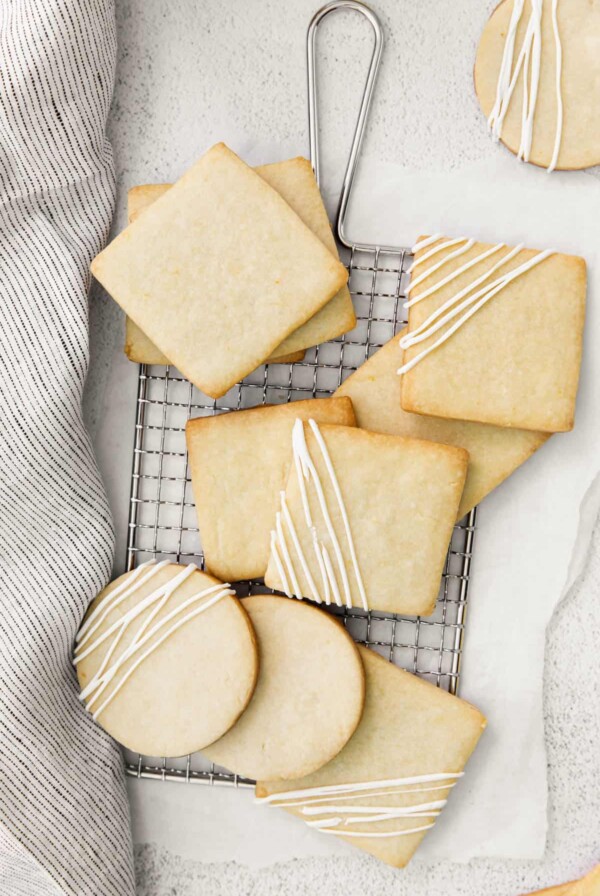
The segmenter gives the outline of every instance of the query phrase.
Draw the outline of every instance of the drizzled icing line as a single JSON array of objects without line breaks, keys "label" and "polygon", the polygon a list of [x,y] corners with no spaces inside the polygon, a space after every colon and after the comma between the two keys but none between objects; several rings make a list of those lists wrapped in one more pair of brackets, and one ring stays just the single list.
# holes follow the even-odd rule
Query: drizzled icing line
[{"label": "drizzled icing line", "polygon": [[[543,0],[531,0],[531,10],[522,46],[514,65],[516,34],[524,11],[524,0],[515,0],[505,40],[503,55],[498,77],[495,102],[488,120],[488,126],[495,140],[500,139],[505,118],[509,108],[520,72],[523,71],[523,90],[521,132],[518,158],[527,162],[530,156],[537,99],[539,87],[542,43],[542,22]],[[547,169],[549,173],[556,168],[562,138],[563,122],[563,106],[561,85],[562,69],[562,49],[558,21],[558,0],[552,0],[552,24],[555,47],[556,73],[555,85],[557,109],[555,137],[552,157]]]},{"label": "drizzled icing line", "polygon": [[562,136],[563,122],[563,104],[561,84],[562,74],[562,49],[558,21],[558,0],[553,0],[552,9],[552,17],[553,31],[556,49],[556,77],[555,84],[557,108],[557,121],[554,146],[552,158],[548,168],[548,172],[555,170],[558,161],[558,157],[560,150]]},{"label": "drizzled icing line", "polygon": [[[116,621],[101,635],[93,636],[110,612],[136,592],[171,561],[150,561],[136,569],[133,574],[94,609],[78,633],[73,664],[76,666],[110,637],[114,636],[98,670],[80,694],[80,700],[85,701],[88,712],[100,698],[125,664],[156,636],[160,635],[134,662],[101,704],[92,714],[95,720],[103,712],[136,669],[163,643],[175,632],[192,619],[204,612],[226,596],[235,594],[228,584],[212,585],[189,597],[153,625],[155,619],[178,589],[193,573],[197,568],[194,564],[189,564],[169,581],[158,587]],[[151,610],[137,630],[130,644],[114,659],[117,648],[129,628],[146,610]],[[174,620],[186,609],[186,614],[167,629],[167,624]]]},{"label": "drizzled icing line", "polygon": [[[353,607],[353,591],[338,535],[335,530],[321,479],[307,445],[303,421],[298,418],[293,425],[292,436],[293,464],[296,474],[302,506],[304,524],[308,530],[321,578],[321,589],[317,586],[299,538],[296,526],[286,501],[285,491],[280,493],[280,510],[276,515],[275,529],[271,533],[271,554],[284,591],[288,597],[303,598],[290,549],[292,545],[308,585],[308,597],[320,604],[330,605],[332,600],[339,606]],[[343,536],[351,559],[354,582],[363,608],[368,610],[368,603],[357,557],[349,519],[335,470],[325,442],[316,422],[311,418],[308,422],[320,452],[343,524]],[[309,501],[309,487],[314,490],[333,552],[333,560],[313,521]],[[286,530],[291,542],[291,546],[286,537]]]},{"label": "drizzled icing line", "polygon": [[474,239],[466,240],[466,241],[461,238],[446,241],[435,247],[415,261],[410,270],[411,275],[414,272],[415,268],[443,249],[449,248],[460,243],[464,244],[433,265],[414,279],[411,277],[411,281],[407,287],[406,296],[427,277],[436,271],[450,260],[460,256],[468,251],[474,243]]},{"label": "drizzled icing line", "polygon": [[[373,831],[369,832],[345,831],[346,826],[357,824],[370,824],[397,819],[436,819],[446,803],[446,799],[436,800],[400,807],[380,804],[355,806],[339,805],[344,801],[380,796],[401,795],[416,793],[426,794],[434,791],[451,789],[464,773],[439,773],[394,779],[325,786],[278,793],[255,799],[257,803],[272,805],[277,808],[299,808],[302,815],[307,816],[305,823],[325,833],[354,837],[386,837],[405,836],[430,829],[435,822],[393,831]],[[415,784],[424,786],[416,788],[410,786]],[[446,782],[440,785],[436,782]]]},{"label": "drizzled icing line", "polygon": [[[451,324],[436,341],[398,369],[397,374],[403,375],[445,342],[484,305],[513,281],[556,252],[552,249],[541,251],[527,261],[486,284],[494,273],[509,262],[523,250],[523,243],[509,250],[484,272],[465,287],[454,294],[428,316],[416,329],[404,334],[399,341],[401,348],[405,350],[430,338],[447,324]],[[506,247],[505,243],[501,243],[483,251],[448,275],[442,278],[418,296],[408,301],[404,307],[409,308],[433,294],[477,264],[493,256]],[[422,282],[452,258],[456,256],[456,252],[451,252],[443,259],[425,270],[417,280]],[[474,241],[463,238],[465,245],[472,246]],[[411,286],[418,285],[416,280]]]}]

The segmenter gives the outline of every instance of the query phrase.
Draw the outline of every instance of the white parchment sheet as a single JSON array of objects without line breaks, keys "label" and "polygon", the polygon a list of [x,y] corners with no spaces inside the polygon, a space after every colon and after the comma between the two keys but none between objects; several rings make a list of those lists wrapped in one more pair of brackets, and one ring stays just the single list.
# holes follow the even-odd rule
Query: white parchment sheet
[{"label": "white parchment sheet", "polygon": [[[597,308],[600,183],[585,173],[547,173],[521,164],[506,153],[495,153],[488,163],[446,175],[363,161],[347,227],[351,239],[409,246],[419,234],[442,232],[451,236],[465,235],[492,242],[524,243],[533,248],[551,247],[584,256],[588,263],[589,286],[583,369],[574,432],[556,436],[479,507],[460,696],[476,704],[488,716],[488,727],[460,785],[414,861],[448,858],[463,862],[475,857],[541,858],[545,846],[547,793],[542,706],[544,635],[551,613],[579,571],[600,496],[593,484],[600,465],[600,316]],[[325,838],[284,813],[253,805],[252,794],[225,789],[130,781],[135,842],[155,842],[182,856],[214,862],[234,860],[254,867],[296,857],[345,854],[352,848],[332,838]]]}]

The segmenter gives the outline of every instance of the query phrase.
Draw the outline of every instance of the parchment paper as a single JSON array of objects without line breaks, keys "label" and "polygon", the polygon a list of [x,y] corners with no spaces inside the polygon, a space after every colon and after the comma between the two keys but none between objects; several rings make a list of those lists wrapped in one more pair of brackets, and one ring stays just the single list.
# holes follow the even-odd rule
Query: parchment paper
[{"label": "parchment paper", "polygon": [[[448,858],[464,862],[474,857],[541,858],[545,845],[547,791],[542,709],[544,633],[555,606],[579,573],[600,496],[595,479],[599,469],[600,399],[600,318],[594,305],[597,298],[600,182],[585,173],[545,173],[500,152],[484,165],[447,175],[364,161],[347,227],[352,239],[409,246],[419,233],[439,232],[557,249],[585,256],[588,263],[589,285],[583,368],[574,432],[556,436],[479,507],[460,695],[487,713],[489,727],[442,816],[414,861]],[[135,841],[156,842],[183,856],[214,862],[232,860],[254,866],[305,856],[348,854],[351,848],[333,838],[325,838],[285,814],[252,805],[252,793],[135,781],[130,784]]]}]

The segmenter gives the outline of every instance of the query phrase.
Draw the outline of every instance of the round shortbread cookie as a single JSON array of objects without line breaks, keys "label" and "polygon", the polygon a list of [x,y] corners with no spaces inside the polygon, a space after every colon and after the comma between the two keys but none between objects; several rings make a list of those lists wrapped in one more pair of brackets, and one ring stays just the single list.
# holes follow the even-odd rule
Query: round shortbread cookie
[{"label": "round shortbread cookie", "polygon": [[365,694],[364,671],[357,647],[340,623],[320,609],[292,599],[267,595],[258,595],[241,600],[249,615],[257,637],[261,661],[260,673],[255,693],[247,709],[233,729],[203,752],[209,759],[238,774],[251,778],[285,780],[304,775],[321,767],[340,751],[354,732],[362,716]]},{"label": "round shortbread cookie", "polygon": [[250,701],[258,676],[258,652],[250,619],[229,587],[195,567],[163,562],[146,564],[118,578],[99,594],[91,605],[77,637],[74,661],[86,707],[108,733],[127,748],[150,756],[180,756],[200,749],[223,735],[233,726]]},{"label": "round shortbread cookie", "polygon": [[[600,164],[600,32],[600,2],[596,0],[560,0],[556,11],[562,61],[560,82],[563,111],[563,121],[556,169],[580,169]],[[552,160],[557,132],[557,114],[559,106],[557,90],[557,52],[552,13],[552,0],[543,0],[541,23],[541,49],[538,91],[534,117],[531,149],[528,162],[548,168]],[[474,70],[475,89],[484,114],[488,120],[496,102],[499,77],[515,0],[503,0],[491,15],[484,29],[478,48]],[[518,154],[522,133],[523,87],[523,65],[513,91],[501,129],[500,139],[513,153]],[[526,2],[516,32],[511,74],[514,70],[523,44],[532,6]]]}]

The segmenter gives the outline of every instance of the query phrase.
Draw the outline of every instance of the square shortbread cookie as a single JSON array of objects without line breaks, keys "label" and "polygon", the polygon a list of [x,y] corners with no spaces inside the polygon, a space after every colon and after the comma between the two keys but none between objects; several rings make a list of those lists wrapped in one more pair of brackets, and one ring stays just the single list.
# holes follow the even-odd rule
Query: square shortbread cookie
[{"label": "square shortbread cookie", "polygon": [[397,613],[429,615],[435,607],[441,576],[465,480],[469,454],[462,448],[369,432],[351,427],[295,423],[292,441],[293,457],[285,493],[273,523],[272,546],[264,583],[274,589],[320,602]]},{"label": "square shortbread cookie", "polygon": [[293,402],[285,405],[261,407],[191,420],[187,423],[186,436],[192,481],[201,538],[207,569],[224,580],[229,581],[262,577],[267,567],[269,554],[270,532],[279,501],[279,494],[285,485],[291,456],[290,445],[294,421],[299,418],[352,426],[356,423],[350,399],[319,399]]},{"label": "square shortbread cookie", "polygon": [[[171,363],[130,317],[126,316],[125,325],[125,353],[131,361],[142,364],[155,365],[167,365]],[[132,188],[128,192],[128,220],[131,225],[148,207],[163,195],[170,188],[172,184],[149,184]],[[299,351],[276,361],[289,363],[302,360],[305,352]]]},{"label": "square shortbread cookie", "polygon": [[422,329],[423,340],[405,349],[403,363],[413,362],[420,353],[432,347],[465,313],[475,312],[449,338],[402,375],[402,407],[406,410],[427,415],[489,423],[502,426],[550,432],[572,430],[581,358],[586,286],[586,268],[584,259],[553,252],[547,256],[535,250],[437,236],[421,239],[412,268],[409,295],[409,337],[416,338],[416,330],[446,303],[454,302],[450,312],[471,298],[475,302],[433,333],[429,325]]},{"label": "square shortbread cookie", "polygon": [[179,181],[116,238],[92,263],[92,272],[157,347],[202,391],[214,398],[222,396],[234,383],[261,364],[283,340],[327,303],[347,281],[347,272],[292,210],[282,197],[222,143],[209,150]]},{"label": "square shortbread cookie", "polygon": [[[405,867],[436,818],[455,783],[460,790],[459,778],[485,727],[485,717],[471,705],[395,666],[371,650],[360,646],[366,681],[365,705],[361,721],[355,733],[338,755],[315,773],[293,781],[256,783],[257,799],[275,807],[285,803],[285,809],[326,834],[337,836],[395,867]],[[430,814],[409,816],[411,811]],[[363,785],[362,789],[352,788],[353,784]]]},{"label": "square shortbread cookie", "polygon": [[[332,254],[337,256],[337,250],[325,207],[310,164],[306,159],[297,158],[257,167],[255,171],[280,194],[301,219],[319,238]],[[340,291],[318,312],[276,348],[270,359],[271,363],[286,363],[301,360],[306,348],[332,339],[352,329],[357,323],[348,287],[344,285]],[[126,353],[130,359],[138,363],[159,364],[169,363],[166,358],[131,319],[126,319]],[[128,192],[128,211],[130,223],[169,189],[170,184],[157,184],[134,187]]]},{"label": "square shortbread cookie", "polygon": [[522,464],[549,438],[549,434],[527,430],[512,429],[484,424],[424,416],[404,411],[400,404],[401,381],[397,374],[401,353],[399,346],[400,333],[380,349],[341,385],[334,395],[351,397],[359,427],[388,434],[428,440],[463,447],[470,455],[466,481],[458,512],[459,520]]}]

